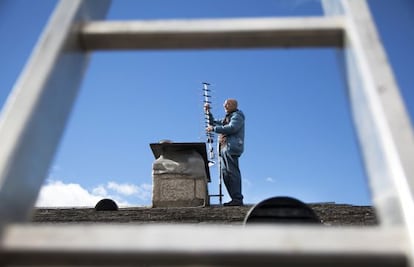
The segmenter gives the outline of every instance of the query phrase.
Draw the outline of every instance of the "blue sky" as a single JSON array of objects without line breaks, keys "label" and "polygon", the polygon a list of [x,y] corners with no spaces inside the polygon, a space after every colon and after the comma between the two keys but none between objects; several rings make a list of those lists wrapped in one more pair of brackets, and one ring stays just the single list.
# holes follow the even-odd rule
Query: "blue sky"
[{"label": "blue sky", "polygon": [[[255,203],[272,196],[292,196],[307,202],[331,202],[365,205],[370,204],[369,189],[350,114],[345,86],[337,52],[333,49],[240,49],[236,50],[191,50],[99,52],[93,54],[69,122],[49,174],[41,191],[38,206],[92,206],[102,197],[111,197],[122,205],[151,205],[151,167],[154,160],[149,144],[164,139],[180,142],[205,142],[202,102],[202,81],[212,83],[213,111],[217,118],[224,114],[222,104],[226,98],[237,98],[241,109],[246,115],[246,144],[245,153],[240,160],[243,182],[243,192],[246,203]],[[213,18],[218,17],[313,16],[323,14],[318,1],[266,0],[259,1],[221,0],[198,1],[125,0],[113,1],[107,19]],[[55,5],[55,1],[0,0],[0,58],[1,62],[0,81],[0,106],[4,104],[38,37]],[[409,0],[389,1],[368,1],[375,19],[412,120],[414,116],[414,94],[412,90],[414,62],[412,48],[414,44],[414,4]],[[217,194],[217,169],[212,167],[212,181],[209,187],[210,193]]]}]

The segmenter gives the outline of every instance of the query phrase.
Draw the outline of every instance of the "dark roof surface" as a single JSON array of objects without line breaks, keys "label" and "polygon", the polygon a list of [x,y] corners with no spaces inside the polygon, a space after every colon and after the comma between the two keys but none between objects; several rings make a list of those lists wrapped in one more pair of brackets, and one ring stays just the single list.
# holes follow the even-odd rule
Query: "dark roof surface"
[{"label": "dark roof surface", "polygon": [[[243,224],[244,218],[253,206],[247,205],[240,207],[226,207],[213,205],[208,207],[172,208],[161,208],[139,207],[121,208],[117,211],[97,211],[93,208],[41,208],[35,210],[32,221],[36,223],[134,223],[138,224],[157,223],[186,223],[209,224],[230,224],[239,225]],[[378,224],[373,207],[367,206],[358,206],[342,204],[325,203],[319,204],[309,204],[324,224],[333,226],[350,225],[369,226]]]}]

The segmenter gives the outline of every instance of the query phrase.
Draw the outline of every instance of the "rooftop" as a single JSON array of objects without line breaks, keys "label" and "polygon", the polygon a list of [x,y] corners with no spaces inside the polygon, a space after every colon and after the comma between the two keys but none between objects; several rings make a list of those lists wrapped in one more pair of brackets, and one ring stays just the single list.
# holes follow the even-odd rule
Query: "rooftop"
[{"label": "rooftop", "polygon": [[[93,208],[40,208],[35,211],[32,221],[35,223],[132,223],[137,224],[160,223],[214,224],[221,224],[242,225],[245,217],[253,206],[249,205],[238,207],[224,207],[216,205],[206,207],[155,208],[145,207],[137,207],[121,208],[116,211],[97,211]],[[373,207],[367,206],[357,206],[345,204],[327,203],[319,203],[315,204],[309,204],[324,224],[330,226],[339,226],[352,225],[365,226],[374,225],[378,224]]]}]

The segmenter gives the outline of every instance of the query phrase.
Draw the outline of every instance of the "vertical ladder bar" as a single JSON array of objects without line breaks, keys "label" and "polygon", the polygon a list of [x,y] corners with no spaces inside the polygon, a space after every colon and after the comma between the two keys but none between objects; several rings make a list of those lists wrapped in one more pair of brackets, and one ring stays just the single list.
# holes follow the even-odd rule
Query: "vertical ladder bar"
[{"label": "vertical ladder bar", "polygon": [[30,58],[28,63],[9,97],[1,114],[0,121],[0,225],[12,222],[19,222],[27,220],[36,201],[39,190],[46,176],[74,102],[80,84],[88,62],[88,54],[82,50],[80,37],[80,23],[85,20],[103,18],[107,12],[110,2],[98,0],[62,0],[57,6]]},{"label": "vertical ladder bar", "polygon": [[345,32],[346,30],[344,53],[348,84],[350,101],[356,127],[371,188],[374,205],[378,213],[381,224],[385,228],[396,226],[404,226],[408,232],[411,248],[408,249],[413,267],[414,233],[414,138],[408,114],[405,108],[390,66],[375,27],[366,1],[358,0],[345,0],[337,1],[323,0],[324,6],[328,14],[343,14],[345,18]]}]

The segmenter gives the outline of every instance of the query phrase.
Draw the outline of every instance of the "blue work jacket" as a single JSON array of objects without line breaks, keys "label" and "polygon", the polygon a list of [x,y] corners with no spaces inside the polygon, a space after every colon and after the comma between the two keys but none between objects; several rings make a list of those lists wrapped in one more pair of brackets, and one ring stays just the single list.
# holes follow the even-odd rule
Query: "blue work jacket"
[{"label": "blue work jacket", "polygon": [[243,153],[244,149],[245,122],[245,116],[241,110],[237,110],[229,114],[227,114],[228,120],[227,124],[224,123],[225,119],[217,120],[214,119],[213,115],[209,112],[209,123],[214,126],[214,132],[225,135],[226,137],[226,148],[231,155],[235,155],[239,156]]}]

